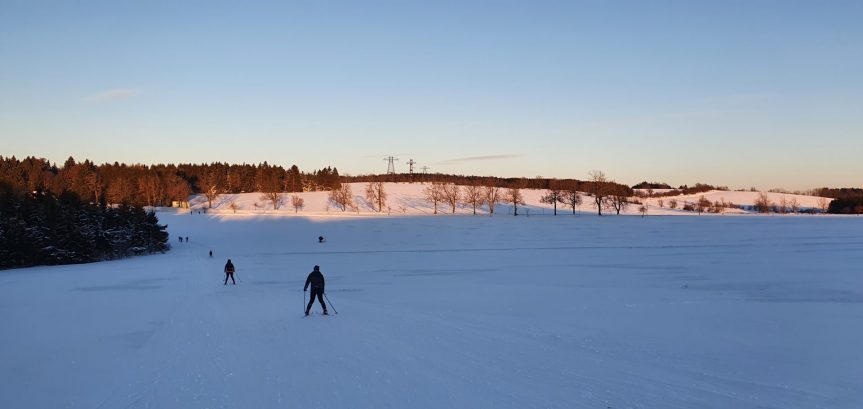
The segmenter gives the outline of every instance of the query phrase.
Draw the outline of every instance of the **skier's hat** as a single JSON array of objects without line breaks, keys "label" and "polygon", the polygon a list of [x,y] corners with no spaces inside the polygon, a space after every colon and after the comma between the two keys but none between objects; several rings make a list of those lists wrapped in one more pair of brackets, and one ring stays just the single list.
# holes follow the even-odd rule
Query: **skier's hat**
[{"label": "skier's hat", "polygon": [[320,267],[317,265],[314,266],[314,271],[319,271]]}]

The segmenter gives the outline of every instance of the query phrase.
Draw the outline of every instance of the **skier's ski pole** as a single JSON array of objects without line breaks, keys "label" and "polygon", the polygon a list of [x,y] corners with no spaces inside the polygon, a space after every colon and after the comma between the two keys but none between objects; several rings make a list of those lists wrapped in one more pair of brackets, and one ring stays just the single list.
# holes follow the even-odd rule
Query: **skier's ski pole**
[{"label": "skier's ski pole", "polygon": [[335,313],[336,314],[338,314],[337,310],[336,310],[327,296],[326,292],[325,294],[324,292],[324,296],[328,303]]},{"label": "skier's ski pole", "polygon": [[304,290],[303,293],[303,309],[305,313],[306,305],[306,290]]}]

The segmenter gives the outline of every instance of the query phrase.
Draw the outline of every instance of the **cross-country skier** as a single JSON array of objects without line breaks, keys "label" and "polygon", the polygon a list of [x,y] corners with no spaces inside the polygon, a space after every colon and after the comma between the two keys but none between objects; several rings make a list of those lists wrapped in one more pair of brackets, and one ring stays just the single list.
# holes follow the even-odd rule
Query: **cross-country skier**
[{"label": "cross-country skier", "polygon": [[325,281],[318,265],[315,265],[313,271],[308,276],[304,288],[304,293],[311,283],[311,292],[310,299],[306,308],[305,314],[307,317],[316,297],[316,295],[322,307],[324,315],[328,315],[327,308],[323,298],[325,287]]},{"label": "cross-country skier", "polygon": [[236,285],[233,274],[234,274],[235,270],[235,268],[230,259],[229,258],[224,268],[224,271],[226,275],[224,283],[225,286],[227,283],[229,277],[234,285]]},{"label": "cross-country skier", "polygon": [[324,243],[326,241],[324,237],[323,236],[319,236],[319,243]]},{"label": "cross-country skier", "polygon": [[210,250],[209,253],[209,257],[212,258],[213,252],[212,254],[212,250]]}]

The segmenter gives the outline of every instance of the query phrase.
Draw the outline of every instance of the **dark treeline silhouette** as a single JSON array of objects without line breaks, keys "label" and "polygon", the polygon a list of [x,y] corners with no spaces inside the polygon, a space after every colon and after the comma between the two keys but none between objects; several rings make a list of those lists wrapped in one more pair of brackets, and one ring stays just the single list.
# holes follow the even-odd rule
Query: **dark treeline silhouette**
[{"label": "dark treeline silhouette", "polygon": [[10,268],[43,265],[82,263],[118,258],[134,255],[168,250],[166,226],[160,225],[154,213],[144,211],[142,207],[122,205],[112,207],[81,201],[77,194],[69,190],[56,195],[50,191],[38,190],[32,191],[16,188],[5,180],[0,180],[0,268]]},{"label": "dark treeline silhouette", "polygon": [[863,197],[851,197],[847,198],[841,198],[832,200],[828,207],[828,213],[839,214],[863,214]]},{"label": "dark treeline silhouette", "polygon": [[100,204],[122,204],[142,206],[169,206],[174,202],[186,202],[190,194],[209,192],[213,194],[270,191],[293,192],[327,190],[340,187],[340,179],[337,168],[328,167],[305,174],[295,165],[287,169],[264,162],[257,165],[246,164],[232,165],[222,163],[200,164],[184,164],[130,165],[117,163],[97,165],[88,160],[78,162],[70,156],[61,168],[44,159],[28,157],[20,161],[14,157],[0,157],[0,179],[10,184],[13,189],[32,192],[37,191],[51,192],[57,195],[70,191],[78,195],[82,201]]},{"label": "dark treeline silhouette", "polygon": [[863,214],[863,189],[859,188],[830,188],[825,187],[814,189],[814,195],[835,199],[828,204],[827,212],[835,214]]},{"label": "dark treeline silhouette", "polygon": [[665,183],[643,181],[640,183],[633,186],[632,185],[632,189],[645,189],[643,190],[652,189],[673,189],[671,186]]},{"label": "dark treeline silhouette", "polygon": [[813,195],[817,196],[830,198],[837,199],[859,199],[863,198],[863,189],[859,188],[830,188],[825,187],[819,188],[813,190]]},{"label": "dark treeline silhouette", "polygon": [[[645,189],[649,191],[640,191],[637,196],[646,197],[664,197],[685,195],[689,195],[707,192],[713,190],[721,190],[725,191],[729,190],[727,186],[714,186],[709,184],[697,183],[693,186],[683,185],[671,190],[659,192],[651,192],[650,189],[655,189],[650,187],[646,188],[639,187],[647,182],[641,182],[643,183],[633,187],[633,189]],[[665,183],[660,185],[668,186]],[[651,183],[650,185],[655,185],[655,183]]]}]

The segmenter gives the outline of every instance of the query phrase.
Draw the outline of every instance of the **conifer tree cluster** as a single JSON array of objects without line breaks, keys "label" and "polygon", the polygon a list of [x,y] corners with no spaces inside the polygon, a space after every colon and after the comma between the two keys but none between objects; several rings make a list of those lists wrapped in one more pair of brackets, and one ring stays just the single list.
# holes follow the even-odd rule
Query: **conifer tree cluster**
[{"label": "conifer tree cluster", "polygon": [[58,195],[48,191],[28,192],[14,189],[9,183],[0,180],[0,268],[10,268],[31,266],[82,263],[113,259],[134,255],[166,251],[168,235],[165,225],[161,225],[153,212],[145,212],[142,207],[123,205],[111,207],[81,201],[77,194],[68,190]]},{"label": "conifer tree cluster", "polygon": [[89,160],[79,162],[70,156],[61,167],[41,158],[28,157],[22,160],[0,156],[0,268],[91,262],[168,250],[166,226],[160,225],[154,213],[145,211],[143,206],[167,206],[188,201],[190,195],[197,193],[211,194],[253,192],[295,192],[336,189],[341,186],[337,168],[328,167],[309,173],[302,173],[296,165],[286,169],[266,162],[256,165],[203,164],[131,165],[118,163],[97,165]]},{"label": "conifer tree cluster", "polygon": [[149,165],[116,163],[97,165],[88,160],[80,162],[71,157],[60,167],[41,158],[28,157],[22,160],[0,156],[0,179],[23,191],[48,191],[57,194],[67,191],[75,192],[84,202],[146,206],[170,206],[176,202],[185,203],[191,194],[212,194],[272,191],[277,192],[295,192],[332,190],[340,187],[340,178],[337,168],[327,167],[304,174],[295,164],[288,169],[265,162],[256,165],[219,163],[201,164],[165,164]]}]

